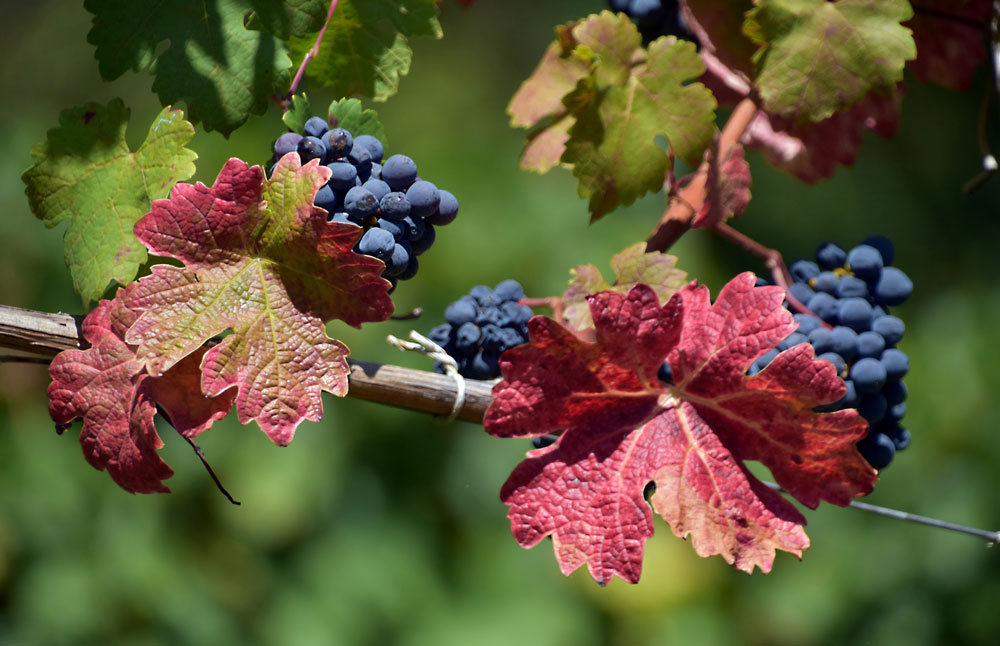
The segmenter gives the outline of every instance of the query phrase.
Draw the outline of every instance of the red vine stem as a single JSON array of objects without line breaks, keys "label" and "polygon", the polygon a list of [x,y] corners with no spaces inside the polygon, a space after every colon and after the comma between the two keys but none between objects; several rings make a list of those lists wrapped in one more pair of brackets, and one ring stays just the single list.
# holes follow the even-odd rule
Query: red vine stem
[{"label": "red vine stem", "polygon": [[[319,54],[321,44],[327,29],[332,20],[336,8],[339,0],[331,0],[330,5],[325,23],[318,33],[315,43],[305,55],[292,81],[286,96],[286,100],[290,98],[296,90],[303,76],[310,61]],[[287,104],[284,109],[287,110]]]},{"label": "red vine stem", "polygon": [[[708,181],[709,163],[706,161],[701,164],[690,182],[673,196],[662,218],[647,240],[646,252],[665,251],[689,228],[694,217],[704,204],[708,196]],[[741,138],[759,109],[754,99],[748,96],[738,103],[719,136],[717,159],[724,159],[732,146]]]}]

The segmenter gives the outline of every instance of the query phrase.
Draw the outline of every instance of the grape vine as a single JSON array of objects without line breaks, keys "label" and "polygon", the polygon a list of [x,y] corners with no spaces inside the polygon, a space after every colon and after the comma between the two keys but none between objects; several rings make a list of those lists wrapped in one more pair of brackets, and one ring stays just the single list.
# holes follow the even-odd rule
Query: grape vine
[{"label": "grape vine", "polygon": [[[414,158],[390,149],[384,127],[356,96],[386,101],[410,68],[409,38],[442,35],[437,1],[417,0],[248,3],[203,20],[194,14],[94,0],[91,39],[105,79],[149,67],[162,108],[137,150],[124,143],[130,112],[120,100],[66,109],[22,176],[31,211],[49,227],[68,219],[65,258],[74,287],[90,311],[76,323],[0,309],[1,345],[53,357],[48,412],[61,432],[80,419],[85,458],[129,493],[166,492],[172,469],[161,459],[156,414],[190,442],[234,409],[241,423],[255,422],[277,446],[289,444],[301,422],[323,419],[323,391],[478,421],[493,438],[531,438],[533,448],[500,488],[514,538],[526,548],[551,537],[558,566],[567,575],[583,565],[601,586],[615,577],[638,583],[655,512],[702,557],[717,555],[744,572],[771,571],[777,550],[801,557],[810,544],[802,512],[793,504],[855,506],[912,438],[905,426],[909,357],[899,346],[906,328],[895,312],[914,292],[888,237],[876,234],[849,248],[822,241],[813,260],[786,261],[765,241],[752,240],[733,225],[751,204],[752,167],[763,161],[807,183],[821,181],[855,160],[865,131],[891,138],[905,93],[904,70],[921,80],[964,89],[986,56],[986,33],[1000,18],[992,3],[973,0],[951,9],[929,0],[872,3],[774,0],[610,0],[608,9],[564,24],[507,106],[512,127],[530,129],[519,163],[526,171],[571,171],[593,223],[653,192],[664,191],[665,205],[647,237],[612,258],[613,280],[591,265],[575,267],[563,295],[528,298],[517,279],[471,288],[426,335],[456,361],[446,376],[348,360],[349,348],[326,328],[332,320],[359,328],[390,319],[397,282],[416,279],[420,262],[444,225],[476,226],[468,206],[458,221],[458,198],[420,175]],[[288,131],[274,138],[267,168],[232,157],[210,185],[195,183],[194,124],[228,135],[275,104]],[[694,229],[705,229],[762,261],[711,294],[668,249]],[[315,115],[301,85],[337,93],[325,116]],[[253,65],[237,54],[254,42],[267,44],[268,60]],[[199,53],[193,42],[214,42],[231,63]],[[184,84],[187,69],[204,70],[212,85]],[[960,22],[961,31],[939,31],[929,18]],[[766,466],[777,484],[760,479],[745,463]],[[137,25],[138,38],[125,38],[125,25]]]}]

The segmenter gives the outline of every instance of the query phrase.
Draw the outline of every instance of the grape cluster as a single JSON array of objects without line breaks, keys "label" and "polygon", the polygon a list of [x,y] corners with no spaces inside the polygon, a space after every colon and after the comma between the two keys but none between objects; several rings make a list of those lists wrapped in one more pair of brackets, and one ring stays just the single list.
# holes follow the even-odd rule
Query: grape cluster
[{"label": "grape cluster", "polygon": [[673,35],[683,40],[689,40],[697,43],[697,39],[689,30],[680,9],[678,0],[609,0],[609,6],[613,11],[622,12],[636,21],[637,28],[646,43],[665,35]]},{"label": "grape cluster", "polygon": [[382,143],[371,135],[354,136],[342,128],[330,128],[327,120],[313,116],[304,124],[304,134],[289,132],[278,137],[274,144],[274,160],[295,151],[303,163],[316,159],[332,171],[331,179],[316,193],[314,204],[328,211],[328,221],[350,223],[362,226],[365,231],[354,249],[357,253],[373,256],[383,261],[386,267],[382,275],[395,287],[397,281],[411,279],[418,271],[418,256],[431,247],[436,238],[435,227],[450,224],[458,214],[458,203],[453,194],[417,177],[417,165],[411,158],[400,154],[393,155],[383,162],[384,150]]},{"label": "grape cluster", "polygon": [[[473,287],[467,295],[452,303],[445,310],[446,323],[435,327],[426,336],[442,347],[457,361],[459,373],[467,378],[486,380],[500,376],[498,361],[501,353],[510,348],[526,343],[528,339],[527,322],[534,315],[530,307],[518,303],[525,296],[522,286],[515,280],[504,280],[493,289],[483,285]],[[443,372],[443,366],[436,364],[435,370]]]},{"label": "grape cluster", "polygon": [[906,409],[907,388],[902,379],[909,369],[909,358],[897,346],[906,331],[903,321],[889,313],[889,308],[904,303],[912,293],[913,283],[903,271],[890,265],[894,256],[893,244],[883,236],[871,236],[848,252],[830,241],[819,245],[814,261],[799,260],[788,267],[794,281],[788,292],[813,313],[793,314],[800,327],[776,347],[755,361],[748,374],[757,373],[781,351],[801,343],[811,343],[817,356],[834,364],[847,387],[846,395],[839,401],[819,408],[824,411],[855,408],[869,424],[869,432],[858,444],[859,451],[874,468],[881,469],[891,462],[896,451],[904,450],[911,442],[910,432],[900,425]]}]

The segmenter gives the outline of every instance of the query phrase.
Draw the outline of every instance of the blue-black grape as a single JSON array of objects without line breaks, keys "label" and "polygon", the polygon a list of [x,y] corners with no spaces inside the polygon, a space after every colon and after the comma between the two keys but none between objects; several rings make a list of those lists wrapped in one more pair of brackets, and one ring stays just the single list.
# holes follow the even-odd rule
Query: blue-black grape
[{"label": "blue-black grape", "polygon": [[322,118],[317,116],[312,116],[304,123],[304,131],[307,136],[311,136],[316,138],[320,138],[329,130],[329,125],[327,121]]},{"label": "blue-black grape", "polygon": [[406,269],[398,276],[398,280],[410,280],[418,273],[419,263],[415,253],[411,253]]},{"label": "blue-black grape", "polygon": [[845,326],[835,326],[831,332],[832,351],[841,356],[845,361],[849,361],[855,358],[858,352],[858,334],[852,329]]},{"label": "blue-black grape", "polygon": [[396,220],[405,220],[411,213],[411,205],[405,194],[400,192],[388,192],[380,200],[379,207],[384,217]]},{"label": "blue-black grape", "polygon": [[856,387],[859,392],[870,393],[880,391],[887,381],[887,374],[884,366],[881,361],[869,357],[867,358],[862,358],[852,364],[850,371],[850,375],[854,382]]},{"label": "blue-black grape", "polygon": [[421,180],[413,183],[406,191],[406,197],[411,206],[411,213],[416,216],[423,218],[429,216],[437,210],[440,199],[440,193],[438,188],[431,182]]},{"label": "blue-black grape", "polygon": [[870,282],[878,279],[883,267],[884,262],[880,252],[876,248],[869,245],[862,244],[855,247],[848,253],[847,261],[847,265],[851,272],[857,277]]},{"label": "blue-black grape", "polygon": [[329,212],[334,212],[340,205],[340,201],[334,190],[329,185],[325,185],[319,189],[319,190],[314,198],[314,204],[319,207],[325,209]]},{"label": "blue-black grape", "polygon": [[401,222],[384,218],[378,218],[378,227],[387,231],[393,235],[394,239],[398,242],[405,239],[407,230],[405,224]]},{"label": "blue-black grape", "polygon": [[323,142],[318,138],[309,136],[305,136],[298,144],[297,151],[303,164],[314,159],[318,159],[322,162],[327,153],[327,149]]},{"label": "blue-black grape", "polygon": [[846,275],[841,277],[837,284],[835,295],[842,299],[852,297],[866,298],[869,292],[867,283],[864,281],[852,275]]},{"label": "blue-black grape", "polygon": [[352,148],[354,143],[353,137],[351,133],[341,128],[335,128],[328,131],[322,138],[323,142],[327,147],[329,156],[333,159],[337,159],[345,157]]},{"label": "blue-black grape", "polygon": [[386,260],[386,265],[385,274],[391,276],[399,276],[408,268],[411,253],[408,242],[405,239],[395,244],[390,255]]},{"label": "blue-black grape", "polygon": [[416,164],[410,157],[399,154],[391,156],[382,166],[381,175],[381,179],[387,183],[394,191],[405,191],[415,181],[417,174],[417,168]]},{"label": "blue-black grape", "polygon": [[354,142],[355,146],[359,145],[368,149],[370,161],[374,164],[380,164],[383,158],[384,152],[384,148],[381,142],[376,137],[366,134],[362,134],[355,138]]},{"label": "blue-black grape", "polygon": [[304,137],[300,134],[292,132],[285,133],[278,137],[275,141],[273,149],[274,151],[275,161],[279,158],[289,153],[297,151],[297,147],[299,143]]},{"label": "blue-black grape", "polygon": [[839,300],[837,317],[841,325],[851,328],[856,331],[864,331],[868,329],[871,323],[873,311],[872,305],[866,299],[859,297],[848,297]]},{"label": "blue-black grape", "polygon": [[402,220],[402,222],[406,228],[406,236],[408,240],[412,242],[419,239],[423,236],[427,225],[423,219],[408,216]]},{"label": "blue-black grape", "polygon": [[443,189],[439,189],[439,202],[437,210],[426,217],[428,222],[437,226],[443,226],[451,223],[457,216],[459,208],[458,202],[454,195],[448,191]]},{"label": "blue-black grape", "polygon": [[864,458],[876,469],[882,469],[889,465],[892,461],[896,450],[895,445],[891,439],[883,433],[870,431],[869,434],[858,443],[858,448]]},{"label": "blue-black grape", "polygon": [[806,304],[808,309],[825,321],[829,323],[836,323],[838,319],[838,302],[836,298],[825,292],[821,292],[815,294]]},{"label": "blue-black grape", "polygon": [[476,305],[469,301],[463,300],[459,300],[450,304],[445,311],[445,319],[450,325],[458,327],[464,323],[476,321],[477,311]]},{"label": "blue-black grape", "polygon": [[812,278],[817,277],[820,272],[819,266],[814,262],[806,260],[799,260],[789,265],[789,271],[792,277],[799,283],[806,283]]},{"label": "blue-black grape", "polygon": [[430,248],[433,244],[436,238],[435,226],[426,223],[422,235],[418,238],[411,241],[413,252],[416,255],[420,255]]},{"label": "blue-black grape", "polygon": [[888,379],[893,380],[901,379],[909,370],[909,360],[906,354],[900,350],[895,348],[890,348],[883,352],[881,358],[881,363],[884,367]]},{"label": "blue-black grape", "polygon": [[379,228],[371,228],[366,231],[360,240],[357,248],[360,253],[378,258],[384,260],[389,257],[395,246],[395,240],[391,233]]},{"label": "blue-black grape", "polygon": [[885,397],[879,392],[873,392],[864,394],[857,406],[858,413],[870,424],[874,424],[882,420],[887,413],[888,407]]},{"label": "blue-black grape", "polygon": [[806,304],[816,294],[806,283],[796,282],[789,286],[788,292],[801,303]]},{"label": "blue-black grape", "polygon": [[830,271],[823,271],[813,279],[809,281],[810,286],[817,292],[823,292],[831,295],[836,294],[839,286],[840,278],[838,275]]},{"label": "blue-black grape", "polygon": [[865,331],[858,335],[858,357],[863,358],[865,357],[878,358],[885,348],[885,340],[883,336],[873,331]]},{"label": "blue-black grape", "polygon": [[358,175],[356,167],[351,163],[344,161],[336,161],[331,163],[327,166],[332,172],[328,185],[335,189],[346,191],[356,186],[356,182]]},{"label": "blue-black grape", "polygon": [[344,200],[345,210],[351,215],[358,217],[366,217],[375,214],[378,209],[378,203],[373,194],[363,187],[355,186],[350,189],[347,193]]},{"label": "blue-black grape", "polygon": [[912,295],[913,283],[907,275],[896,267],[885,267],[875,285],[874,290],[874,297],[877,303],[884,306],[895,306],[903,303]]},{"label": "blue-black grape", "polygon": [[903,338],[905,331],[905,325],[903,321],[897,317],[891,315],[887,315],[873,320],[872,325],[872,330],[882,336],[885,340],[887,347],[895,346]]},{"label": "blue-black grape", "polygon": [[844,266],[847,260],[847,253],[839,246],[831,242],[824,242],[819,245],[816,252],[816,257],[817,263],[822,269],[829,270],[833,270]]},{"label": "blue-black grape", "polygon": [[502,301],[517,301],[524,298],[524,291],[519,282],[511,279],[507,279],[498,284],[494,291],[495,295]]},{"label": "blue-black grape", "polygon": [[386,195],[392,191],[385,182],[379,179],[369,179],[362,184],[363,189],[364,188],[374,195],[376,199],[380,201]]},{"label": "blue-black grape", "polygon": [[889,265],[893,262],[895,254],[895,249],[893,243],[885,235],[871,235],[862,240],[862,244],[871,246],[878,250],[882,258],[884,265]]}]

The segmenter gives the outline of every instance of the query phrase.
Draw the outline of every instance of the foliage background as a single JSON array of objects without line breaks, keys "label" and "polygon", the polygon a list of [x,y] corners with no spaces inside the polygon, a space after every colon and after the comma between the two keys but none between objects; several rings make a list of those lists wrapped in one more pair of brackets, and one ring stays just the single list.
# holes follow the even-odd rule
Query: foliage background
[{"label": "foliage background", "polygon": [[[769,576],[739,574],[720,559],[701,560],[658,517],[639,586],[615,582],[602,590],[582,571],[566,579],[558,571],[548,543],[526,552],[511,539],[498,488],[528,444],[490,438],[473,424],[436,425],[425,416],[357,401],[327,398],[324,422],[303,425],[291,447],[279,450],[258,430],[227,419],[202,438],[202,447],[242,507],[232,507],[218,494],[185,443],[165,427],[165,459],[176,469],[171,496],[131,496],[84,463],[73,431],[58,437],[46,412],[47,373],[39,366],[0,363],[0,643],[35,643],[540,644],[621,644],[988,643],[999,633],[1000,555],[976,540],[829,506],[807,514],[812,545],[801,563],[782,553]],[[909,328],[903,347],[912,357],[907,421],[915,438],[869,497],[870,501],[985,528],[999,528],[1000,446],[996,330],[1000,329],[1000,288],[996,260],[1000,230],[1000,177],[966,197],[957,188],[977,170],[976,113],[987,78],[983,69],[974,92],[959,94],[909,80],[901,130],[890,142],[868,136],[856,166],[815,187],[804,186],[752,158],[754,199],[737,227],[794,258],[808,255],[823,238],[850,245],[871,232],[887,233],[897,242],[897,263],[915,279],[917,293],[900,311]],[[412,72],[379,111],[392,151],[412,153],[425,176],[460,196],[462,216],[440,234],[419,275],[396,293],[398,310],[425,307],[422,331],[440,322],[441,308],[476,284],[516,277],[534,297],[562,292],[571,266],[591,262],[606,270],[609,256],[648,233],[663,208],[662,196],[651,196],[588,227],[586,207],[567,172],[537,176],[516,170],[523,133],[508,129],[503,106],[537,61],[556,24],[605,7],[601,0],[479,1],[468,12],[444,3],[444,41],[415,40]],[[133,110],[133,146],[158,110],[149,75],[128,74],[111,85],[101,82],[86,35],[91,21],[80,5],[51,1],[7,4],[0,34],[8,52],[0,61],[0,246],[0,303],[52,311],[81,311],[62,260],[61,230],[48,231],[29,213],[19,174],[30,164],[29,151],[66,107],[121,96]],[[197,179],[210,183],[227,156],[263,162],[281,125],[276,107],[226,139],[200,130],[192,145],[199,154]],[[761,268],[753,259],[702,232],[692,232],[674,248],[682,267],[715,290],[736,271]],[[358,358],[425,367],[381,343],[385,333],[405,334],[412,324],[393,322],[340,332]],[[333,97],[310,90],[317,112]]]}]

